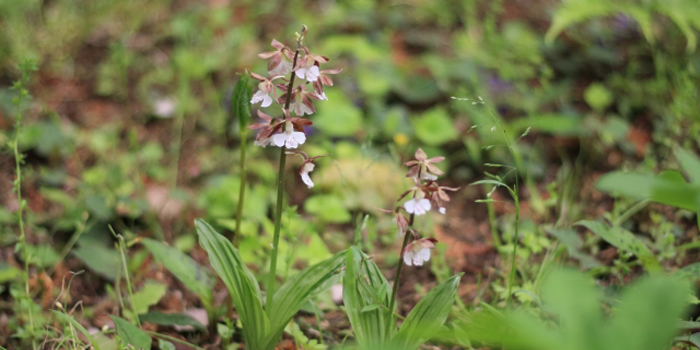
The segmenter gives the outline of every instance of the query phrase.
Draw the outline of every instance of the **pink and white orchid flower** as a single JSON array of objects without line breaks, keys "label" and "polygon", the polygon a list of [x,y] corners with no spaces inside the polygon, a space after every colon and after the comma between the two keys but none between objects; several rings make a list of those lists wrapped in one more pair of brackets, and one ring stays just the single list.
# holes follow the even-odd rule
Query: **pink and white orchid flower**
[{"label": "pink and white orchid flower", "polygon": [[431,255],[430,249],[434,248],[437,241],[433,238],[424,238],[422,239],[416,240],[407,245],[403,253],[403,259],[405,264],[409,266],[422,266],[424,262],[429,260]]},{"label": "pink and white orchid flower", "polygon": [[297,148],[299,145],[304,143],[306,139],[304,132],[297,131],[296,132],[291,120],[286,120],[283,133],[279,133],[272,136],[272,142],[275,146],[280,147],[284,147],[292,149]]}]

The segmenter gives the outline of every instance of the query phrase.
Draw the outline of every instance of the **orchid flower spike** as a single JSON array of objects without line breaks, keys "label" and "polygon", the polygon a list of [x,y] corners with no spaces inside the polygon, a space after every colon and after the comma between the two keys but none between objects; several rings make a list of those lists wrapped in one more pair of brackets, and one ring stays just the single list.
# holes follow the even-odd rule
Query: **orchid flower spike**
[{"label": "orchid flower spike", "polygon": [[411,266],[422,266],[424,262],[429,260],[431,254],[430,249],[433,249],[437,240],[433,238],[422,238],[414,241],[407,245],[403,253],[403,259],[406,265]]},{"label": "orchid flower spike", "polygon": [[[418,180],[436,180],[438,176],[445,174],[439,169],[432,163],[437,163],[443,161],[445,158],[441,156],[431,158],[427,158],[426,153],[419,147],[415,153],[415,159],[405,163],[405,165],[410,167],[406,175],[406,177],[414,178]],[[417,178],[420,174],[420,179]]]}]

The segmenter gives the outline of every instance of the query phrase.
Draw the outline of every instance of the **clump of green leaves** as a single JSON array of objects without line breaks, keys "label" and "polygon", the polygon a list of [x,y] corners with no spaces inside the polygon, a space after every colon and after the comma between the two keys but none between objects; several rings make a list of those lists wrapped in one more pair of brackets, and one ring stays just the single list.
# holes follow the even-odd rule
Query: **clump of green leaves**
[{"label": "clump of green leaves", "polygon": [[676,278],[658,275],[645,277],[619,295],[609,308],[613,310],[610,315],[605,315],[602,306],[603,295],[592,279],[578,271],[562,269],[552,271],[543,284],[541,296],[542,308],[535,310],[522,310],[502,313],[494,310],[483,311],[473,314],[471,321],[464,329],[473,341],[479,341],[485,344],[497,344],[514,350],[519,349],[557,350],[561,349],[582,350],[611,350],[618,349],[659,350],[668,348],[677,330],[678,320],[682,317],[687,304],[686,299],[687,284]]},{"label": "clump of green leaves", "polygon": [[656,41],[653,28],[654,15],[658,13],[668,17],[674,22],[687,39],[687,50],[690,52],[694,51],[697,45],[697,39],[694,31],[700,30],[700,7],[692,0],[643,1],[639,0],[633,1],[581,0],[565,1],[555,12],[552,25],[546,34],[545,39],[549,44],[566,28],[572,25],[583,22],[595,17],[602,17],[621,13],[636,19],[647,41],[653,45]]},{"label": "clump of green leaves", "polygon": [[[391,291],[391,287],[375,263],[365,255],[355,246],[346,252],[345,273],[343,288],[343,298],[354,332],[356,341],[359,349],[377,350],[392,349],[410,350],[417,349],[436,334],[443,325],[450,311],[456,295],[461,275],[451,277],[431,290],[411,311],[403,321],[401,327],[397,330],[395,326],[397,320],[396,307],[390,308]],[[393,326],[386,327],[387,323]]]},{"label": "clump of green leaves", "polygon": [[238,251],[229,240],[217,232],[207,223],[200,219],[196,219],[195,224],[201,245],[209,255],[211,265],[224,282],[232,298],[241,322],[246,348],[256,350],[270,350],[274,349],[288,323],[307,301],[334,284],[341,277],[339,272],[345,257],[345,252],[341,252],[324,261],[309,267],[286,281],[274,294],[267,305],[263,309],[263,296],[255,277],[243,262]]}]

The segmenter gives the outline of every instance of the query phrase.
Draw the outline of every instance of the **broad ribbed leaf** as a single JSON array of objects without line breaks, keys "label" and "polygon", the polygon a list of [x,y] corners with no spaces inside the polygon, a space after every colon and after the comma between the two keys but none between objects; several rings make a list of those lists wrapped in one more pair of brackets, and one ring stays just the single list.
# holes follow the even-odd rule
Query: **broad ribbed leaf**
[{"label": "broad ribbed leaf", "polygon": [[95,340],[92,336],[83,326],[70,316],[62,312],[56,311],[57,310],[52,310],[55,316],[64,321],[70,323],[74,327],[80,331],[88,340],[95,349],[96,350],[100,350],[99,344]]},{"label": "broad ribbed leaf", "polygon": [[658,175],[632,173],[614,172],[603,175],[595,185],[599,190],[632,198],[637,199],[648,199],[663,204],[677,207],[694,211],[698,210],[700,199],[700,187],[688,184],[684,182],[682,176],[676,171],[665,171]]},{"label": "broad ribbed leaf", "polygon": [[243,262],[238,251],[229,240],[214,230],[208,223],[201,219],[196,219],[195,223],[201,246],[207,251],[211,265],[221,278],[228,289],[234,303],[242,324],[244,338],[246,342],[246,348],[257,350],[264,349],[262,345],[270,328],[270,322],[262,307],[262,299],[258,283],[253,275]]},{"label": "broad ribbed leaf", "polygon": [[139,328],[127,321],[117,316],[110,315],[116,327],[117,333],[123,342],[134,347],[137,350],[151,350],[151,339],[149,335]]},{"label": "broad ribbed leaf", "polygon": [[434,288],[425,296],[418,303],[407,316],[395,338],[392,342],[394,349],[409,350],[416,349],[436,334],[445,321],[449,313],[454,302],[461,275],[457,275],[450,278]]},{"label": "broad ribbed leaf", "polygon": [[152,254],[156,260],[162,264],[177,278],[188,288],[199,296],[206,309],[210,312],[212,303],[212,283],[205,270],[190,257],[177,249],[166,245],[156,240],[145,238],[142,242]]},{"label": "broad ribbed leaf", "polygon": [[[375,263],[367,258],[358,248],[352,247],[346,254],[346,266],[343,287],[343,298],[359,349],[384,349],[386,341],[396,333],[395,318],[387,310],[390,298],[390,286]],[[384,305],[382,307],[366,310],[369,305]]]},{"label": "broad ribbed leaf", "polygon": [[271,306],[267,308],[267,314],[271,322],[270,332],[266,336],[266,341],[263,349],[274,349],[275,345],[280,338],[285,327],[291,319],[301,308],[307,301],[313,298],[319,293],[329,288],[332,284],[337,283],[341,275],[340,272],[345,256],[345,250],[326,260],[307,268],[287,281],[275,293]]},{"label": "broad ribbed leaf", "polygon": [[241,75],[232,93],[231,104],[232,111],[239,122],[239,128],[243,133],[247,128],[251,113],[251,89],[248,83],[249,79],[247,75]]}]

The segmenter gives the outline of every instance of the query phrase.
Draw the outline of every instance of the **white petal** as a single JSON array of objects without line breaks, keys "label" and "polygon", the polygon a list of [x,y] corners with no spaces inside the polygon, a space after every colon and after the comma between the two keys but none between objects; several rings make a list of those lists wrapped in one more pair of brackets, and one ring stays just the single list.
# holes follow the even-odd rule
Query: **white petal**
[{"label": "white petal", "polygon": [[298,147],[299,145],[299,144],[291,135],[287,134],[286,140],[285,143],[287,148],[293,149]]},{"label": "white petal", "polygon": [[430,249],[428,248],[424,248],[417,253],[416,252],[416,257],[417,257],[424,261],[428,261],[430,258]]},{"label": "white petal", "polygon": [[164,98],[156,101],[154,105],[154,114],[159,117],[163,118],[167,118],[172,116],[176,109],[176,102],[172,99],[168,98]]},{"label": "white petal", "polygon": [[322,92],[319,96],[319,94],[316,95],[318,96],[320,100],[326,100],[327,102],[328,98],[325,93],[326,92]]},{"label": "white petal", "polygon": [[263,90],[259,90],[252,96],[251,100],[251,104],[255,104],[261,101],[263,101],[264,97],[267,96],[267,92],[266,94]]},{"label": "white petal", "polygon": [[429,200],[427,199],[421,199],[418,204],[420,206],[427,212],[427,211],[431,210],[431,204]]},{"label": "white petal", "polygon": [[439,210],[440,213],[444,215],[446,213],[446,209],[444,207],[440,207]]},{"label": "white petal", "polygon": [[295,72],[298,78],[299,77],[300,79],[304,79],[306,74],[306,68],[302,68],[304,67],[297,69]]},{"label": "white petal", "polygon": [[305,113],[306,114],[310,115],[314,112],[309,107],[302,103],[301,105],[302,115]]},{"label": "white petal", "polygon": [[269,96],[269,94],[265,94],[262,101],[261,107],[266,108],[264,107],[268,107],[272,104],[273,100],[272,97]]},{"label": "white petal", "polygon": [[306,75],[307,81],[312,82],[318,81],[317,80],[320,74],[318,66],[316,66],[314,65],[306,71]]},{"label": "white petal", "polygon": [[404,254],[404,261],[406,265],[411,266],[412,266],[412,262],[413,254],[410,252]]},{"label": "white petal", "polygon": [[304,164],[303,172],[307,172],[306,173],[313,171],[315,168],[315,164],[311,162],[308,162]]},{"label": "white petal", "polygon": [[303,112],[300,107],[299,104],[295,103],[296,104],[293,104],[292,108],[294,112],[297,116],[302,116],[303,114]]},{"label": "white petal", "polygon": [[419,205],[415,205],[414,210],[414,214],[417,216],[424,215],[425,213],[424,209],[420,206]]},{"label": "white petal", "polygon": [[426,171],[424,173],[423,171],[422,178],[425,180],[437,180],[438,177],[435,175],[431,174]]},{"label": "white petal", "polygon": [[309,174],[305,172],[301,174],[302,181],[309,187],[307,188],[312,188],[314,187],[314,183],[313,182],[310,178]]},{"label": "white petal", "polygon": [[281,147],[284,145],[287,138],[287,134],[283,133],[279,134],[276,134],[272,136],[272,141],[276,147]]},{"label": "white petal", "polygon": [[416,215],[423,215],[432,208],[429,200],[424,198],[418,201],[417,202],[414,198],[413,201],[416,202],[413,209],[415,214]]},{"label": "white petal", "polygon": [[304,144],[306,139],[305,134],[306,133],[295,131],[293,131],[290,137],[294,139],[298,144]]},{"label": "white petal", "polygon": [[407,212],[410,213],[414,213],[414,212],[416,208],[416,204],[415,199],[412,199],[404,203],[404,207]]}]

